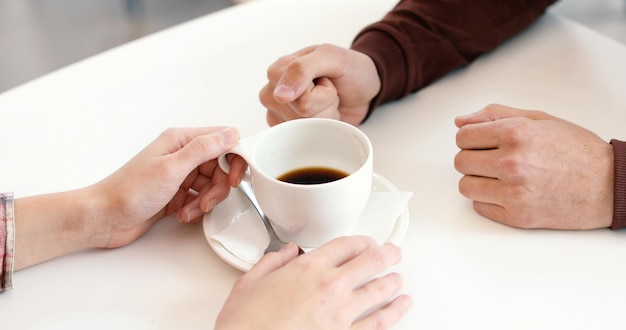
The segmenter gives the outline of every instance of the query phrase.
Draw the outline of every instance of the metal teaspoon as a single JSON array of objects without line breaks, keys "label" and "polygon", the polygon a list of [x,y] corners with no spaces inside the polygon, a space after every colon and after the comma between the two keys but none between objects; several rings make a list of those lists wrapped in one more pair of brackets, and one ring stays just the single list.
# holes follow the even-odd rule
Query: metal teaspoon
[{"label": "metal teaspoon", "polygon": [[[283,246],[287,244],[279,239],[274,230],[269,220],[262,210],[256,199],[254,192],[252,188],[252,184],[248,181],[244,179],[242,179],[239,185],[239,188],[244,194],[251,203],[259,215],[263,222],[268,233],[269,239],[269,243],[267,247],[264,252],[265,255],[270,252],[274,252],[280,250]],[[303,254],[304,252],[299,246],[299,255]]]}]

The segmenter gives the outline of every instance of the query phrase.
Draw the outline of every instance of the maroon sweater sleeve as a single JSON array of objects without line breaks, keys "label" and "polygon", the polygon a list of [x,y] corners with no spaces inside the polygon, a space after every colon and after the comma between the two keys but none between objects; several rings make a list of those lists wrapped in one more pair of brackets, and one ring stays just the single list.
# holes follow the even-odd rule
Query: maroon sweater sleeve
[{"label": "maroon sweater sleeve", "polygon": [[527,27],[545,12],[546,8],[557,0],[402,0],[382,20],[366,27],[357,35],[351,48],[364,53],[372,58],[377,68],[381,81],[381,89],[378,95],[370,104],[370,114],[379,104],[401,98],[429,84],[457,67],[467,64],[484,52],[491,50],[510,37]]},{"label": "maroon sweater sleeve", "polygon": [[613,219],[611,229],[618,229],[626,227],[626,142],[613,139],[611,142],[614,152],[614,194]]}]

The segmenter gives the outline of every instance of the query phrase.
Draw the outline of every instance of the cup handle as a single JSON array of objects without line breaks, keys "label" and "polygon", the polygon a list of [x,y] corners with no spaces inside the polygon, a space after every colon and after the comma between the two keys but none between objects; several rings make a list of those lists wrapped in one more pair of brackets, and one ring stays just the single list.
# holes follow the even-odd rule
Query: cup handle
[{"label": "cup handle", "polygon": [[252,182],[250,168],[250,164],[243,147],[239,143],[229,151],[219,156],[217,160],[218,162],[218,166],[227,174],[229,174],[231,168],[227,158],[227,154],[234,154],[238,155],[244,159],[248,164],[247,170],[246,168],[241,179],[243,181]]},{"label": "cup handle", "polygon": [[256,143],[267,131],[263,131],[252,136],[246,138],[240,139],[237,145],[236,145],[230,150],[223,154],[218,157],[218,165],[224,172],[228,174],[231,168],[226,156],[229,154],[234,154],[238,155],[244,159],[248,165],[248,169],[246,171],[249,180],[250,168],[255,166],[252,155],[253,150]]},{"label": "cup handle", "polygon": [[221,169],[227,174],[230,172],[230,164],[228,161],[226,156],[229,154],[236,154],[240,156],[245,159],[248,163],[248,159],[240,143],[227,152],[223,154],[218,157],[218,164]]}]

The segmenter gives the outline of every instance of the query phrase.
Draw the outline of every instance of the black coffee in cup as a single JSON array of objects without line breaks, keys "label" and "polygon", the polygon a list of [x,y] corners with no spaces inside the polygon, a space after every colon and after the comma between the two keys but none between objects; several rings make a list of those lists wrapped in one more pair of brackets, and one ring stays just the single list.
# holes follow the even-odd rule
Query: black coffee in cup
[{"label": "black coffee in cup", "polygon": [[307,185],[327,183],[341,179],[349,175],[348,174],[340,170],[332,168],[322,167],[309,167],[305,168],[302,168],[290,171],[276,178],[281,181],[296,184],[302,184]]}]

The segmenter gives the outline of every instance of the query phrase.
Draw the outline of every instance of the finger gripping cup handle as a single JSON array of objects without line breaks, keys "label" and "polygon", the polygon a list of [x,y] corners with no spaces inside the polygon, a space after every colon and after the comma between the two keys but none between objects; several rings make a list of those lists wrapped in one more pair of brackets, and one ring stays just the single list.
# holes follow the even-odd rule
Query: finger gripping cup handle
[{"label": "finger gripping cup handle", "polygon": [[230,151],[226,153],[219,156],[218,159],[218,164],[221,169],[227,174],[229,174],[230,170],[230,165],[226,157],[230,153]]},{"label": "finger gripping cup handle", "polygon": [[246,152],[245,153],[244,149],[240,143],[227,152],[219,156],[217,160],[218,160],[218,164],[221,169],[226,173],[228,174],[230,171],[230,164],[227,157],[230,154],[234,154],[238,155],[244,159],[249,165],[249,159]]}]

